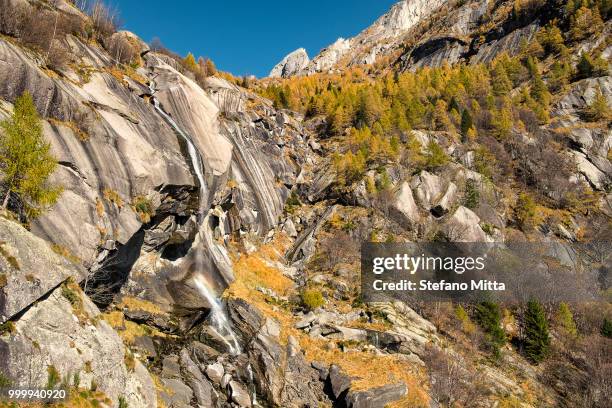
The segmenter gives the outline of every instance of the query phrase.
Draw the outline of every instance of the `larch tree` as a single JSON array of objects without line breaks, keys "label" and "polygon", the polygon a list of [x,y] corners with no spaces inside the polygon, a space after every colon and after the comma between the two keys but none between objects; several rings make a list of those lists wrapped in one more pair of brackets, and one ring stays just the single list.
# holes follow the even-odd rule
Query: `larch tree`
[{"label": "larch tree", "polygon": [[11,208],[19,210],[27,218],[33,218],[39,215],[48,207],[54,204],[61,193],[62,189],[49,184],[49,178],[57,166],[57,162],[50,152],[50,144],[44,139],[41,121],[31,95],[26,92],[16,100],[12,116],[0,123],[1,132],[0,137],[0,169],[2,173],[2,185],[4,197],[2,204],[3,209]]}]

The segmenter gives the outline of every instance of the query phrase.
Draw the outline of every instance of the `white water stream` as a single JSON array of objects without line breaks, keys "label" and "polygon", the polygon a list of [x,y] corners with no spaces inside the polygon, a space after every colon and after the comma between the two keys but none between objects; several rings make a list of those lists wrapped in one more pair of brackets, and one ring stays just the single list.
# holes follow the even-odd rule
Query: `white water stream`
[{"label": "white water stream", "polygon": [[[241,348],[234,332],[231,326],[225,309],[219,300],[215,295],[202,275],[197,275],[193,280],[197,290],[202,296],[211,306],[210,317],[211,326],[224,341],[229,351],[233,355],[237,355],[241,353]],[[205,202],[207,195],[202,162],[200,154],[191,138],[161,107],[159,102],[154,95],[156,91],[155,86],[155,82],[151,80],[149,86],[153,103],[156,110],[162,117],[185,141],[192,165],[200,185],[200,213],[202,214],[206,211]],[[200,252],[196,251],[196,261],[198,264],[199,253]],[[206,243],[206,238],[201,240]]]}]

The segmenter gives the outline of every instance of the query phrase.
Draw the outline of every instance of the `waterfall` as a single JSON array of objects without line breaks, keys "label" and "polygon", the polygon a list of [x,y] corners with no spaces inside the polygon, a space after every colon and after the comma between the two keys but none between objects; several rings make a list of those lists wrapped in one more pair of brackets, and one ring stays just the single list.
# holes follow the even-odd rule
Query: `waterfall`
[{"label": "waterfall", "polygon": [[[233,355],[237,355],[241,353],[241,348],[228,318],[225,308],[210,288],[203,276],[198,275],[193,279],[197,292],[211,305],[210,318],[211,326],[224,341],[229,351]],[[153,96],[156,92],[155,86],[155,82],[151,79],[149,86],[154,107],[160,115],[174,130],[185,141],[192,165],[200,186],[200,213],[203,215],[206,209],[207,186],[205,182],[202,159],[198,150],[189,135],[162,109],[158,100]],[[196,250],[196,264],[200,264],[200,254]],[[199,221],[201,227],[206,218],[202,217]],[[201,237],[204,244],[208,241],[205,237]],[[200,235],[202,235],[202,231],[200,227]]]}]

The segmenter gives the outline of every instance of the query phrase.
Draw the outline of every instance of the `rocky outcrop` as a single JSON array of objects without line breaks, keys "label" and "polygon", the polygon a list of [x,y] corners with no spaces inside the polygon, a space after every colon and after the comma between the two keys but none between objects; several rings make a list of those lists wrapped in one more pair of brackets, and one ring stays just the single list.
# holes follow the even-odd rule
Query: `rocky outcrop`
[{"label": "rocky outcrop", "polygon": [[86,271],[53,251],[49,243],[33,235],[15,222],[0,217],[0,324],[13,317],[27,307],[69,278],[79,280],[85,277]]},{"label": "rocky outcrop", "polygon": [[402,183],[398,192],[397,193],[393,208],[400,224],[405,225],[410,228],[417,224],[420,220],[420,215],[418,207],[415,201],[411,187],[407,182]]},{"label": "rocky outcrop", "polygon": [[402,399],[407,393],[407,388],[405,384],[402,383],[398,384],[393,384],[361,391],[350,391],[346,397],[346,403],[347,407],[356,408],[368,408],[383,407]]},{"label": "rocky outcrop", "polygon": [[417,46],[411,52],[400,57],[401,64],[403,70],[415,70],[422,67],[439,67],[445,64],[454,64],[460,61],[468,50],[469,46],[463,40],[452,37],[441,37],[439,38],[431,39]]},{"label": "rocky outcrop", "polygon": [[299,73],[309,64],[310,60],[306,51],[303,47],[294,51],[289,54],[278,64],[273,68],[269,75],[272,78],[281,77],[286,78],[295,75]]},{"label": "rocky outcrop", "polygon": [[597,190],[604,191],[612,182],[612,165],[609,159],[609,152],[612,147],[612,132],[604,126],[595,126],[584,123],[583,119],[594,99],[597,92],[601,91],[602,95],[608,100],[608,105],[612,105],[612,78],[608,76],[596,78],[590,78],[576,82],[560,101],[556,103],[552,110],[552,114],[556,117],[556,121],[550,127],[556,131],[566,134],[568,147],[572,149],[571,154],[578,169],[578,178],[582,178]]},{"label": "rocky outcrop", "polygon": [[514,55],[519,51],[521,42],[525,41],[529,42],[535,35],[539,28],[538,24],[534,23],[523,28],[515,30],[498,39],[495,39],[479,46],[476,54],[470,59],[470,63],[484,63],[492,61],[496,56],[506,51],[510,55]]},{"label": "rocky outcrop", "polygon": [[277,322],[263,317],[259,311],[245,301],[238,299],[230,302],[228,306],[231,318],[238,332],[247,342],[247,352],[254,375],[254,379],[258,395],[262,396],[268,401],[276,406],[291,407],[318,406],[317,402],[323,402],[328,400],[323,391],[323,384],[319,378],[319,373],[306,362],[297,342],[290,339],[285,347],[279,343],[280,329]]},{"label": "rocky outcrop", "polygon": [[[0,369],[9,379],[14,387],[33,388],[45,388],[49,377],[49,370],[55,370],[61,378],[72,378],[74,374],[80,375],[80,386],[90,388],[96,383],[97,388],[117,403],[120,396],[131,406],[138,407],[156,406],[156,394],[153,382],[146,368],[138,361],[130,357],[120,338],[107,323],[99,318],[99,312],[93,303],[76,288],[63,286],[55,290],[39,302],[24,310],[23,314],[14,323],[14,331],[0,338]],[[133,366],[127,367],[125,362],[131,359]]]}]

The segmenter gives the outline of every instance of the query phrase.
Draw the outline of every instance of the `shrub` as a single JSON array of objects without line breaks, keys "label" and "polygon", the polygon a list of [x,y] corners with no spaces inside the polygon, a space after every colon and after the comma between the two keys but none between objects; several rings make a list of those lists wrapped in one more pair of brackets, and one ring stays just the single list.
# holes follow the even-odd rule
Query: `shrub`
[{"label": "shrub", "polygon": [[319,290],[315,289],[307,289],[302,292],[301,296],[303,305],[310,310],[316,309],[324,305],[325,302],[322,294]]},{"label": "shrub", "polygon": [[426,158],[425,165],[427,170],[433,171],[442,167],[448,163],[450,159],[443,150],[436,142],[432,141],[428,144],[425,156]]},{"label": "shrub", "polygon": [[124,204],[124,202],[119,193],[112,189],[108,188],[107,188],[103,190],[103,195],[106,200],[111,203],[115,204],[118,208],[122,208]]},{"label": "shrub", "polygon": [[117,13],[113,11],[103,2],[99,0],[95,0],[90,6],[88,12],[93,25],[94,34],[94,38],[100,41],[111,36],[111,35],[117,31]]},{"label": "shrub", "polygon": [[0,2],[0,32],[15,37],[24,45],[42,54],[47,66],[54,69],[63,68],[70,59],[64,39],[67,34],[81,35],[83,31],[82,23],[78,18],[37,5],[31,5],[4,0]]},{"label": "shrub", "polygon": [[128,408],[129,406],[127,402],[123,396],[119,396],[118,401],[118,408]]},{"label": "shrub", "polygon": [[77,308],[81,306],[82,302],[80,295],[74,290],[70,288],[67,284],[63,284],[61,292],[63,297],[68,300],[73,307]]},{"label": "shrub", "polygon": [[137,214],[138,214],[140,219],[142,223],[146,224],[150,222],[152,217],[155,212],[153,208],[153,204],[149,198],[142,196],[137,196],[132,203],[132,207]]},{"label": "shrub", "polygon": [[0,325],[0,335],[8,334],[12,333],[16,330],[14,322],[10,321],[8,321]]},{"label": "shrub", "polygon": [[11,386],[12,382],[9,377],[8,377],[1,372],[0,373],[0,388],[7,388]]},{"label": "shrub", "polygon": [[122,35],[116,35],[109,38],[105,43],[105,47],[113,59],[118,63],[128,65],[138,61],[140,56],[137,50],[130,41],[129,37]]},{"label": "shrub", "polygon": [[53,389],[58,385],[61,383],[61,376],[57,369],[52,365],[49,365],[47,368],[48,375],[46,387],[48,389]]},{"label": "shrub", "polygon": [[529,300],[524,318],[525,342],[525,353],[527,357],[535,363],[539,363],[545,359],[549,353],[550,349],[550,341],[548,327],[548,323],[543,309],[540,303],[535,300]]}]

